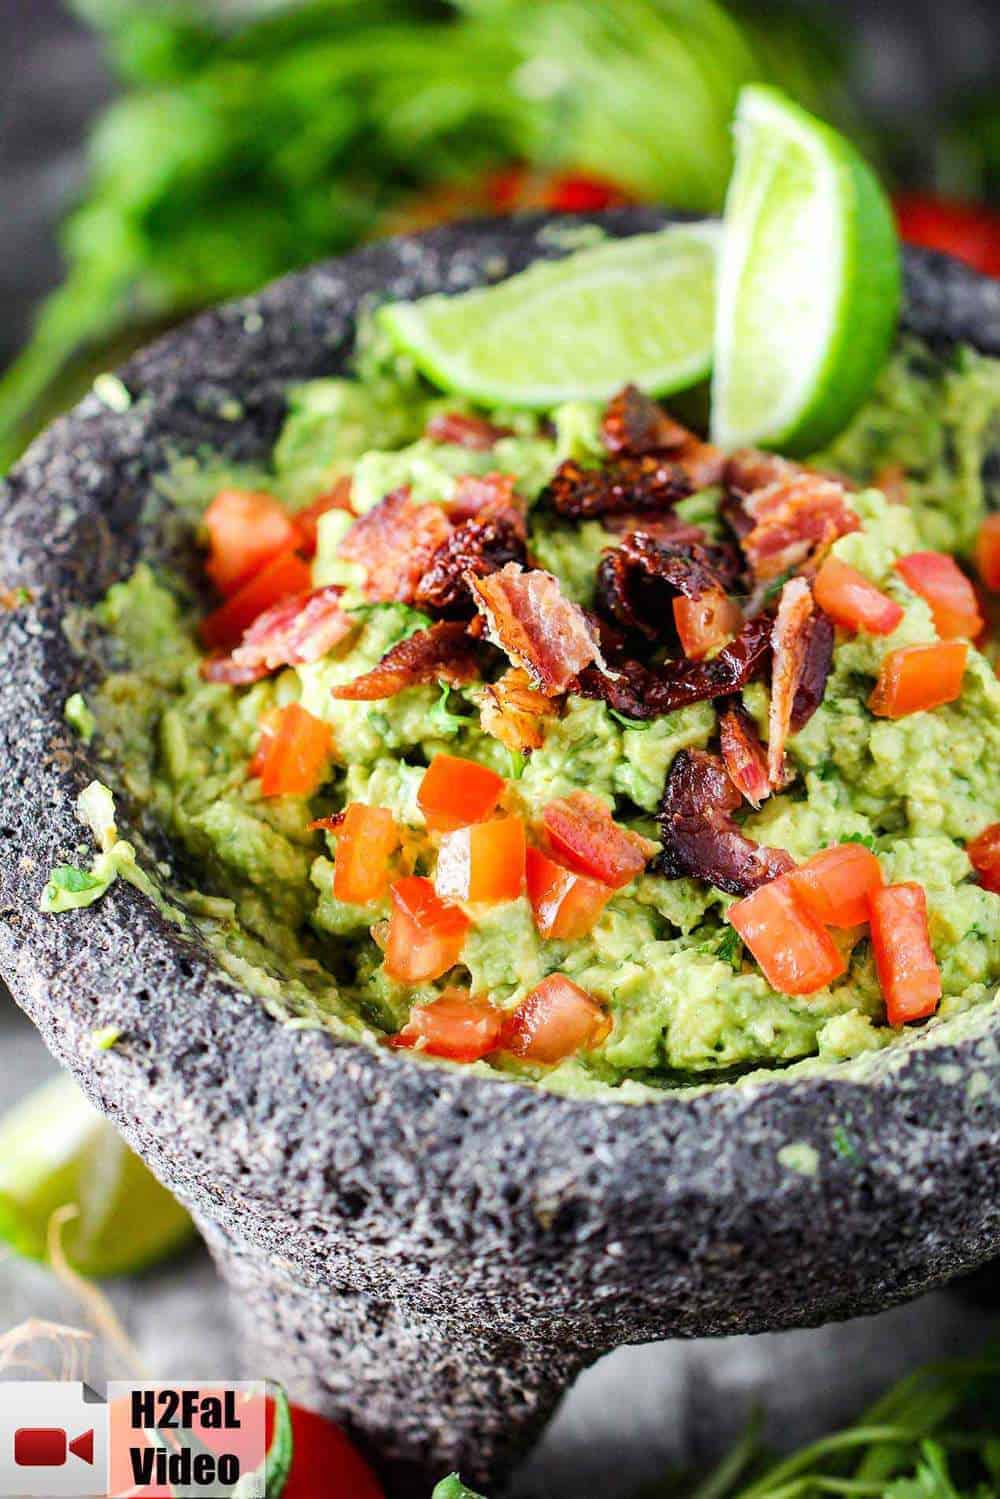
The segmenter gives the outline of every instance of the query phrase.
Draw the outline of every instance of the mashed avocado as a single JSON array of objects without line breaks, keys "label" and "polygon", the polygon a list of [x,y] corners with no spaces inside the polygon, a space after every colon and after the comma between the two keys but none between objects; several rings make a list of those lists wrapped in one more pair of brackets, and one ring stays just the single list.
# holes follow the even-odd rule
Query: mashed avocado
[{"label": "mashed avocado", "polygon": [[[374,668],[392,647],[429,624],[410,604],[366,600],[359,588],[365,569],[338,554],[351,516],[334,508],[320,518],[312,583],[342,585],[355,628],[323,657],[243,686],[203,679],[195,612],[183,587],[144,564],[111,590],[97,612],[110,663],[103,679],[69,714],[92,739],[104,776],[152,835],[164,830],[173,851],[172,893],[236,981],[260,995],[275,1014],[377,1042],[401,1030],[412,1010],[457,984],[510,1013],[548,975],[560,972],[601,1003],[612,1023],[601,1043],[548,1067],[502,1054],[482,1063],[569,1092],[607,1092],[630,1080],[659,1088],[716,1080],[805,1058],[841,1059],[893,1042],[866,932],[836,932],[849,964],[843,978],[807,996],[791,997],[773,989],[725,919],[733,896],[702,880],[659,873],[656,861],[612,896],[590,932],[572,940],[542,939],[527,897],[467,907],[471,923],[457,970],[411,988],[387,977],[381,945],[390,908],[386,895],[358,905],[334,898],[336,838],[309,826],[355,802],[389,810],[400,833],[397,874],[433,874],[437,850],[417,798],[425,769],[439,752],[476,761],[506,777],[501,807],[536,828],[548,803],[583,789],[604,802],[620,825],[655,842],[665,780],[679,752],[711,747],[717,709],[704,700],[640,723],[571,691],[545,719],[542,746],[520,758],[481,725],[484,683],[416,685],[378,701],[337,700],[330,691]],[[1000,364],[965,350],[946,360],[913,341],[898,350],[869,404],[817,465],[847,474],[864,488],[852,498],[863,528],[837,540],[832,551],[902,606],[902,620],[890,636],[839,633],[822,705],[787,745],[791,775],[786,788],[740,818],[745,833],[802,861],[828,845],[860,841],[879,855],[887,881],[918,881],[926,893],[946,1017],[985,1001],[1000,977],[1000,899],[975,881],[965,845],[1000,817],[1000,684],[988,656],[971,649],[959,699],[900,719],[876,718],[866,705],[886,652],[937,638],[929,606],[892,570],[896,558],[927,548],[969,555],[983,514],[1000,504]],[[540,423],[520,413],[488,413],[503,434],[483,450],[424,435],[434,413],[456,410],[414,379],[369,360],[357,380],[319,380],[294,392],[270,472],[253,479],[295,510],[351,473],[353,509],[363,515],[404,485],[421,504],[448,505],[462,476],[511,475],[527,504],[531,563],[556,575],[567,598],[589,607],[601,553],[618,541],[597,519],[561,520],[536,499],[563,458],[594,465],[602,455],[599,408],[572,403]],[[270,711],[296,703],[329,728],[333,752],[328,774],[314,794],[266,796],[248,769]],[[163,484],[172,499],[195,511],[220,488],[219,466],[188,466]],[[676,514],[720,536],[718,489],[681,500]],[[766,734],[769,689],[758,679],[743,689],[743,704]]]}]

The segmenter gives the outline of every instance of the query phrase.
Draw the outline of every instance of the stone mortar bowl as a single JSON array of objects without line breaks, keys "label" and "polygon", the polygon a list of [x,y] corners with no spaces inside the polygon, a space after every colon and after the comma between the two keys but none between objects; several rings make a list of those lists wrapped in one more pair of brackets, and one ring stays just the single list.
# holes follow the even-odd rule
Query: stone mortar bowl
[{"label": "stone mortar bowl", "polygon": [[[165,557],[170,538],[142,516],[151,478],[175,454],[209,444],[241,460],[266,454],[278,430],[289,384],[342,368],[363,300],[463,288],[559,253],[540,218],[449,229],[379,245],[282,281],[255,298],[209,313],[140,354],[120,372],[133,404],[117,413],[92,395],[40,439],[8,480],[0,525],[0,583],[30,588],[32,603],[7,610],[0,625],[0,766],[3,785],[0,968],[57,1058],[196,1217],[229,1286],[246,1336],[248,1366],[341,1421],[375,1457],[394,1495],[428,1495],[431,1481],[458,1467],[476,1487],[498,1484],[581,1368],[623,1342],[812,1325],[880,1309],[976,1266],[1000,1250],[996,1173],[1000,1132],[1000,1022],[996,1002],[869,1061],[790,1080],[780,1075],[637,1106],[577,1101],[284,1027],[220,976],[207,952],[122,882],[89,910],[43,917],[37,903],[50,865],[77,855],[82,841],[72,804],[95,769],[63,720],[63,702],[94,674],[69,645],[62,622],[69,607],[93,602],[143,554]],[[1000,288],[938,256],[909,256],[907,325],[942,343],[963,339],[1000,354]],[[657,214],[631,211],[602,220],[614,236],[658,227]],[[95,1050],[90,1033],[113,1024],[122,1036],[111,1051]]]}]

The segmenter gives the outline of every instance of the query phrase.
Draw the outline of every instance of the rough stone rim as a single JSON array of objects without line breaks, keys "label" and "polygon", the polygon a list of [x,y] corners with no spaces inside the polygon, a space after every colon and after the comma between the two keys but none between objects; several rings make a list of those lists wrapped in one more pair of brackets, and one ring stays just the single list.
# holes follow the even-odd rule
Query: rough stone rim
[{"label": "rough stone rim", "polygon": [[[238,457],[271,443],[288,381],[333,369],[345,346],[347,312],[392,280],[423,290],[466,286],[505,256],[511,269],[555,250],[541,218],[406,237],[282,281],[255,298],[208,314],[134,358],[120,373],[137,404],[118,415],[91,396],[41,438],[10,478],[0,536],[3,583],[39,589],[38,604],[0,622],[0,757],[8,782],[9,855],[4,861],[0,958],[10,986],[57,1056],[185,1201],[226,1226],[288,1256],[300,1275],[407,1297],[416,1309],[438,1310],[459,1288],[497,1326],[523,1332],[529,1309],[538,1334],[594,1339],[775,1327],[877,1307],[983,1260],[1000,1247],[988,1158],[1000,1121],[997,1007],[986,1006],[962,1039],[941,1037],[877,1059],[865,1081],[835,1069],[789,1086],[776,1075],[758,1085],[634,1105],[572,1100],[498,1079],[447,1070],[275,1024],[258,1002],[225,985],[206,957],[133,890],[121,884],[91,910],[47,919],[36,910],[45,870],[81,845],[72,802],[92,772],[60,712],[80,676],[59,622],[67,599],[97,596],[142,548],[142,527],[120,542],[114,534],[135,521],[148,474],[170,440],[190,448],[209,438]],[[1000,353],[1000,288],[939,257],[910,256],[908,322],[930,338],[973,338],[983,350]],[[398,1153],[406,1181],[381,1173],[376,1194],[445,1204],[433,1237],[468,1246],[445,1263],[426,1258],[428,1234],[410,1236],[423,1258],[364,1228],[332,1118],[361,1120],[366,1171],[376,1153]],[[735,1279],[718,1264],[718,1290],[690,1265],[692,1237],[712,1245],[735,1217],[756,1224],[754,1259],[790,1260],[825,1239],[811,1273],[756,1305],[745,1257]],[[489,1231],[531,1269],[532,1291],[520,1309],[507,1306],[508,1264],[486,1265],[468,1224],[487,1172],[516,1188]],[[885,1270],[839,1268],[847,1219],[853,1234],[874,1201]],[[595,1256],[603,1263],[606,1289],[585,1309],[567,1304],[558,1287],[588,1279]],[[656,228],[660,216],[636,211],[607,219],[615,234]],[[901,1218],[930,1193],[941,1205],[916,1237]],[[94,1053],[89,1032],[117,1023],[123,1039],[112,1051]],[[691,1308],[661,1306],[665,1287],[689,1282]],[[235,388],[244,400],[249,427],[235,426],[225,410]],[[854,1158],[836,1144],[849,1119]],[[970,1210],[955,1215],[956,1181]],[[669,1204],[687,1221],[664,1221]],[[502,1161],[498,1141],[520,1157]]]}]

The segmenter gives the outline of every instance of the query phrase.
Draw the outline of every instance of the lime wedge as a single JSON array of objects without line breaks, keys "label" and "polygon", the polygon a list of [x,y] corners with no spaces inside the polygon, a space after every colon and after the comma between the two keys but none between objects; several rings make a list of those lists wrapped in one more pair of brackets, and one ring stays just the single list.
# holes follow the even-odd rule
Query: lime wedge
[{"label": "lime wedge", "polygon": [[66,1205],[76,1205],[80,1215],[66,1223],[61,1242],[71,1266],[84,1276],[99,1277],[132,1273],[173,1252],[194,1233],[186,1212],[135,1157],[112,1125],[94,1110],[69,1076],[60,1075],[24,1100],[0,1120],[0,1239],[25,1256],[46,1258],[48,1225],[54,1211]]},{"label": "lime wedge", "polygon": [[776,446],[796,455],[814,451],[838,433],[868,393],[888,351],[898,316],[900,297],[900,255],[890,206],[873,173],[846,139],[771,88],[752,84],[741,91],[736,112],[736,164],[726,200],[725,229],[719,265],[712,403],[712,436],[723,448],[752,444]]},{"label": "lime wedge", "polygon": [[653,394],[666,395],[697,383],[707,375],[711,361],[715,268],[720,230],[717,225],[698,223],[597,245],[554,262],[541,262],[495,286],[451,296],[434,295],[415,302],[387,304],[377,317],[397,348],[409,356],[425,376],[444,389],[483,403],[539,409],[570,399],[606,399],[629,380]]}]

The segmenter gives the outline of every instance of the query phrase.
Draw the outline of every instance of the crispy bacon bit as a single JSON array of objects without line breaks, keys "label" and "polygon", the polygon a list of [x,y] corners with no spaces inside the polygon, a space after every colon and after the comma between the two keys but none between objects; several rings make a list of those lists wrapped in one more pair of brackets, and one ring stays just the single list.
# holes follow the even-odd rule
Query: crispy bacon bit
[{"label": "crispy bacon bit", "polygon": [[426,425],[425,436],[434,442],[460,446],[472,451],[488,451],[502,438],[514,435],[512,428],[496,425],[484,417],[453,412],[435,414]]},{"label": "crispy bacon bit", "polygon": [[710,660],[671,660],[653,668],[633,660],[615,661],[616,677],[608,677],[590,668],[581,674],[577,689],[583,696],[603,700],[610,708],[626,717],[642,720],[654,719],[693,703],[731,695],[764,672],[769,657],[772,619],[761,614],[749,621],[731,643]]},{"label": "crispy bacon bit", "polygon": [[543,746],[547,720],[555,716],[556,710],[551,699],[533,687],[527,673],[519,668],[510,668],[494,683],[486,686],[480,710],[480,723],[484,732],[494,737],[514,754],[529,754]]},{"label": "crispy bacon bit", "polygon": [[339,510],[354,513],[351,502],[352,484],[351,476],[343,476],[335,481],[330,490],[318,497],[307,506],[294,513],[293,520],[302,540],[301,550],[306,557],[311,558],[316,554],[319,522],[324,514],[334,510]]},{"label": "crispy bacon bit", "polygon": [[485,620],[488,637],[506,653],[514,665],[526,671],[535,685],[549,697],[564,693],[578,674],[594,663],[601,671],[605,668],[596,633],[580,606],[565,598],[556,577],[540,569],[524,571],[517,563],[511,563],[485,579],[467,575],[479,610]]},{"label": "crispy bacon bit", "polygon": [[676,502],[692,493],[694,486],[686,472],[672,458],[659,455],[648,455],[638,458],[622,458],[601,468],[586,469],[574,460],[564,461],[543,493],[558,515],[571,520],[584,520],[619,514],[669,511]]},{"label": "crispy bacon bit", "polygon": [[514,476],[499,472],[491,472],[484,475],[461,475],[456,478],[454,492],[446,507],[448,517],[458,524],[470,519],[485,519],[487,515],[513,509],[523,514],[525,507],[523,498],[516,493]]},{"label": "crispy bacon bit", "polygon": [[679,594],[690,599],[708,598],[723,602],[726,590],[720,572],[731,574],[730,558],[721,548],[717,551],[691,543],[659,542],[646,531],[638,531],[627,537],[620,547],[606,553],[599,564],[597,579],[597,606],[606,616],[626,629],[638,632],[650,640],[662,639],[670,630],[672,600]]},{"label": "crispy bacon bit", "polygon": [[526,529],[524,519],[519,510],[509,508],[492,513],[481,512],[480,517],[463,522],[436,551],[429,567],[415,589],[414,604],[418,608],[442,614],[472,613],[473,607],[468,581],[469,576],[481,578],[498,571],[510,562],[523,563],[526,559]]},{"label": "crispy bacon bit", "polygon": [[745,499],[761,489],[779,482],[790,480],[806,472],[801,465],[772,453],[753,449],[743,449],[732,454],[724,464],[723,483],[727,492]]},{"label": "crispy bacon bit", "polygon": [[668,877],[692,876],[737,896],[745,896],[795,867],[793,858],[785,851],[758,845],[745,835],[732,816],[741,804],[741,795],[729,777],[722,760],[701,750],[684,750],[677,755],[668,775],[658,818],[665,848],[661,863]]},{"label": "crispy bacon bit", "polygon": [[248,685],[283,667],[299,665],[320,659],[346,638],[357,625],[341,607],[342,588],[330,586],[285,600],[259,616],[245,632],[242,642],[229,656],[209,658],[202,662],[201,673],[206,680],[234,685]]},{"label": "crispy bacon bit", "polygon": [[611,454],[637,457],[657,452],[681,448],[691,439],[691,434],[682,426],[674,421],[659,404],[643,393],[634,384],[628,384],[610,401],[602,419],[601,434],[604,445]]},{"label": "crispy bacon bit", "polygon": [[755,809],[771,794],[766,752],[753,719],[740,702],[735,702],[721,715],[719,724],[721,753],[729,777],[736,789]]},{"label": "crispy bacon bit", "polygon": [[785,745],[790,729],[793,706],[803,675],[814,604],[810,587],[804,578],[795,578],[784,584],[772,634],[772,681],[768,733],[768,775],[773,787],[781,787],[787,780],[784,763]]},{"label": "crispy bacon bit", "polygon": [[757,582],[768,582],[790,569],[800,569],[805,564],[815,565],[838,537],[861,528],[860,520],[848,503],[847,491],[839,481],[804,471],[755,491],[743,504],[755,524],[742,539],[743,549]]},{"label": "crispy bacon bit", "polygon": [[605,530],[613,535],[626,536],[640,530],[659,544],[696,544],[707,547],[710,543],[708,535],[703,528],[686,522],[672,512],[660,517],[641,516],[634,514],[602,517],[602,523]]},{"label": "crispy bacon bit", "polygon": [[478,670],[475,643],[464,622],[443,621],[417,632],[391,648],[375,668],[353,681],[333,688],[332,697],[341,700],[376,700],[391,697],[412,686],[443,682],[456,687],[465,685],[475,678]]},{"label": "crispy bacon bit", "polygon": [[364,594],[370,600],[380,602],[412,602],[415,589],[437,550],[450,537],[452,525],[441,506],[434,504],[417,504],[405,487],[390,494],[355,522],[340,544],[339,557],[362,565],[366,572]]},{"label": "crispy bacon bit", "polygon": [[807,724],[822,702],[833,661],[835,634],[833,622],[813,601],[814,609],[809,623],[802,672],[792,706],[789,731],[796,734]]}]

